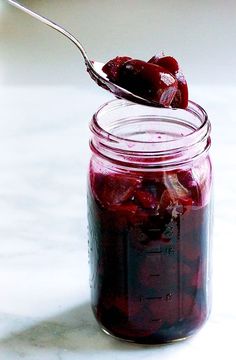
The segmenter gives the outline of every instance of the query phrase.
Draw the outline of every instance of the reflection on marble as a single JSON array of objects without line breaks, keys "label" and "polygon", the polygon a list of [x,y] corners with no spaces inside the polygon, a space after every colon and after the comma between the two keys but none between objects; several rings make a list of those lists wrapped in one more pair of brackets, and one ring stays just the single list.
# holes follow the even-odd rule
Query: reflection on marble
[{"label": "reflection on marble", "polygon": [[222,100],[222,88],[196,87],[191,88],[192,97],[208,110],[213,126],[213,141],[212,154],[215,166],[215,220],[214,243],[214,298],[212,315],[204,328],[195,336],[187,341],[166,346],[143,346],[117,341],[101,332],[90,310],[89,299],[86,224],[86,175],[89,156],[88,137],[88,121],[98,106],[109,99],[109,95],[99,89],[92,91],[70,88],[48,88],[0,88],[0,285],[1,289],[0,302],[0,359],[13,360],[23,359],[32,360],[117,359],[121,360],[138,359],[150,360],[155,359],[197,359],[208,356],[225,356],[231,359],[235,353],[234,340],[236,322],[234,265],[236,248],[234,224],[235,218],[234,203],[236,203],[235,179],[236,175],[235,141],[236,119],[231,106],[236,96],[236,88],[224,88],[225,96]]}]

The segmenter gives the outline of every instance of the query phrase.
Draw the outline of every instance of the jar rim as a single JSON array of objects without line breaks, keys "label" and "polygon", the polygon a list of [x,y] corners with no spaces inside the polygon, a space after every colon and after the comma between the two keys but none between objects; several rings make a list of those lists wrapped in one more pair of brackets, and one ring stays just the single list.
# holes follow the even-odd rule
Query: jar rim
[{"label": "jar rim", "polygon": [[[136,106],[136,105],[148,108],[151,106],[138,104],[125,100],[118,99],[114,99],[107,102],[100,106],[93,116],[93,120],[95,127],[93,127],[90,123],[90,130],[92,126],[92,131],[94,130],[98,130],[100,137],[104,134],[109,134],[109,138],[112,140],[116,139],[123,140],[127,140],[123,137],[122,137],[112,134],[112,133],[105,130],[99,125],[98,119],[102,111],[106,110],[107,107],[111,106],[117,103],[119,107],[120,106]],[[205,110],[200,105],[193,101],[189,100],[189,104],[187,108],[183,110],[189,112],[189,114],[193,112],[189,106],[193,105],[192,106],[196,107],[201,114],[204,119],[204,120],[198,128],[193,132],[183,136],[186,137],[192,136],[196,134],[209,123],[208,115],[207,114]],[[142,143],[147,141],[143,141],[132,139],[128,139],[129,142]],[[163,141],[156,141],[156,143],[166,142],[166,140],[165,140]],[[173,108],[172,111],[178,110],[177,108]],[[167,140],[168,141],[177,141],[174,139],[170,139],[172,140]],[[115,106],[112,108],[109,109],[112,110],[116,107]],[[161,109],[157,107],[156,107],[155,109]],[[165,108],[160,108],[163,109]]]},{"label": "jar rim", "polygon": [[[193,157],[198,156],[203,152],[210,147],[210,137],[211,125],[206,112],[202,107],[193,101],[189,101],[187,109],[163,108],[152,107],[145,105],[136,104],[126,100],[120,99],[114,99],[102,105],[93,116],[90,125],[90,129],[94,136],[91,142],[92,150],[96,149],[96,151],[106,157],[112,158],[115,152],[117,156],[123,154],[132,155],[132,162],[134,156],[158,157],[172,154],[176,155],[176,162],[180,154],[194,148],[196,153]],[[118,135],[104,128],[101,123],[102,118],[106,115],[122,108],[125,109],[142,109],[147,119],[153,118],[168,119],[177,119],[181,123],[181,118],[185,115],[191,116],[201,122],[198,127],[192,125],[190,133],[182,134],[180,137],[155,141],[147,141],[139,140]],[[163,115],[158,115],[159,111]],[[109,155],[109,151],[114,153]]]}]

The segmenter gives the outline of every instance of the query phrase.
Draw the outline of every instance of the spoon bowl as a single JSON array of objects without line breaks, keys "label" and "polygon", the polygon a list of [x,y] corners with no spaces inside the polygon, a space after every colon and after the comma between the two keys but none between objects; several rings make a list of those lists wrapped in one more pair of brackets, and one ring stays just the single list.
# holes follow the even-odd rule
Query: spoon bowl
[{"label": "spoon bowl", "polygon": [[83,57],[88,73],[93,80],[101,87],[106,90],[114,94],[116,97],[125,99],[133,102],[142,104],[146,105],[150,105],[160,107],[160,104],[152,100],[149,100],[139,96],[125,89],[110,81],[107,76],[102,70],[104,64],[100,62],[90,60],[84,48],[78,39],[64,28],[60,26],[56,23],[26,7],[14,0],[7,0],[8,3],[24,12],[45,24],[57,31],[66,37],[79,49],[81,54]]}]

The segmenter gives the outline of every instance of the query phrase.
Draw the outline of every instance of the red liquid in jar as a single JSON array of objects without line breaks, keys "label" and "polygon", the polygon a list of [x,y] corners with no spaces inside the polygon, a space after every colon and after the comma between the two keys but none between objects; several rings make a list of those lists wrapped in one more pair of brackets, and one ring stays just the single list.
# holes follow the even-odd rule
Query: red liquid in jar
[{"label": "red liquid in jar", "polygon": [[[162,343],[191,336],[205,322],[209,311],[207,288],[208,269],[207,260],[208,255],[210,206],[207,202],[207,182],[197,180],[191,168],[171,171],[133,172],[124,172],[100,171],[91,160],[90,173],[90,182],[88,194],[89,236],[91,275],[92,307],[96,317],[102,328],[114,336],[128,340],[143,343]],[[201,160],[208,162],[207,158]]]}]

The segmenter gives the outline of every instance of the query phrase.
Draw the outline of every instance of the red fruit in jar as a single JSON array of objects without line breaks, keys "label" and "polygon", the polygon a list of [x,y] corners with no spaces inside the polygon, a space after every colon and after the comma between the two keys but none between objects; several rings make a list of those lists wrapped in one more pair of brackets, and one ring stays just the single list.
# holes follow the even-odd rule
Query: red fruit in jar
[{"label": "red fruit in jar", "polygon": [[166,186],[169,191],[171,197],[173,197],[173,199],[179,199],[187,197],[189,193],[188,189],[181,184],[179,180],[177,175],[174,173],[167,172],[165,173],[164,174],[164,179],[163,179]]},{"label": "red fruit in jar", "polygon": [[109,210],[113,211],[118,212],[121,214],[133,214],[137,212],[138,206],[132,203],[128,203],[124,204],[115,204],[110,206],[109,209]]},{"label": "red fruit in jar", "polygon": [[195,271],[191,279],[190,284],[193,288],[198,289],[202,288],[203,284],[203,268],[202,270],[203,265],[201,266],[199,266],[198,271]]},{"label": "red fruit in jar", "polygon": [[165,210],[170,206],[172,205],[174,200],[175,200],[175,195],[169,191],[168,190],[164,190],[164,191],[161,197],[160,203],[160,207],[164,210]]},{"label": "red fruit in jar", "polygon": [[138,208],[138,206],[132,203],[129,203],[125,204],[119,204],[111,205],[109,208],[109,210],[116,212],[116,215],[119,216],[127,217],[125,218],[127,219],[134,214],[135,214]]},{"label": "red fruit in jar", "polygon": [[178,179],[181,184],[190,192],[192,198],[195,205],[201,205],[201,190],[199,185],[195,179],[191,170],[191,169],[187,170],[180,170],[177,174]]},{"label": "red fruit in jar", "polygon": [[170,72],[159,66],[139,60],[133,60],[135,59],[126,61],[121,67],[119,74],[119,83],[121,86],[137,95],[141,96],[149,100],[154,101],[162,106],[167,107],[171,104],[177,91],[177,81]]},{"label": "red fruit in jar", "polygon": [[190,184],[193,180],[193,175],[191,169],[187,169],[189,170],[180,170],[177,172],[177,176],[179,181],[185,188],[189,189],[189,186]]},{"label": "red fruit in jar", "polygon": [[168,189],[163,192],[160,201],[160,207],[163,209],[170,210],[174,210],[173,215],[174,216],[178,214],[182,214],[187,208],[193,204],[193,199],[192,199],[190,191],[181,184],[176,174],[165,173],[164,176],[164,180],[165,184]]},{"label": "red fruit in jar", "polygon": [[161,66],[167,70],[172,74],[175,75],[179,70],[179,65],[177,61],[174,57],[168,56],[162,56],[160,57],[157,55],[153,56],[148,62],[149,63],[155,64]]},{"label": "red fruit in jar", "polygon": [[178,89],[174,98],[171,104],[172,107],[179,108],[186,108],[188,105],[188,88],[187,83],[183,74],[179,69],[179,65],[176,59],[170,56],[160,56],[160,57],[156,55],[156,56],[152,57],[148,62],[149,63],[155,64],[161,66],[170,72],[176,78],[178,85]]},{"label": "red fruit in jar", "polygon": [[201,255],[201,248],[199,242],[199,235],[193,232],[190,232],[183,237],[183,239],[181,239],[182,243],[182,247],[181,251],[183,256],[188,260],[190,261],[194,261],[198,259]]},{"label": "red fruit in jar", "polygon": [[133,300],[125,296],[116,296],[115,298],[111,300],[110,305],[115,306],[119,311],[123,313],[127,319],[136,315],[137,313],[142,311],[142,304],[138,301]]},{"label": "red fruit in jar", "polygon": [[155,200],[159,203],[160,201],[161,196],[163,192],[166,188],[163,182],[163,177],[162,173],[161,175],[157,174],[155,178],[146,179],[142,181],[141,189],[142,191],[150,193]]},{"label": "red fruit in jar", "polygon": [[135,199],[139,200],[138,201],[144,209],[155,209],[157,206],[157,202],[155,198],[151,193],[146,191],[138,190],[135,194]]},{"label": "red fruit in jar", "polygon": [[180,320],[191,319],[197,319],[201,317],[201,312],[198,304],[195,298],[188,294],[182,293],[180,297],[178,293],[176,294],[168,293],[165,298],[158,300],[150,300],[149,307],[152,313],[153,318],[160,318],[164,322],[168,323],[168,325],[173,325]]},{"label": "red fruit in jar", "polygon": [[199,170],[188,168],[185,164],[185,168],[158,172],[154,175],[144,172],[135,172],[115,173],[111,171],[102,174],[97,170],[90,173],[91,183],[89,195],[89,221],[91,249],[90,254],[93,277],[91,281],[93,298],[93,307],[97,318],[104,328],[115,336],[135,341],[150,343],[165,339],[171,340],[191,334],[194,329],[202,324],[206,317],[207,305],[205,297],[206,273],[207,240],[209,231],[208,226],[209,207],[195,206],[195,196],[193,190],[196,184],[202,193],[202,177]]},{"label": "red fruit in jar", "polygon": [[132,197],[137,188],[141,182],[140,180],[133,177],[132,178],[126,177],[122,175],[116,174],[107,174],[95,173],[91,185],[96,197],[102,205],[106,206],[113,205],[117,205],[122,203],[128,200]]},{"label": "red fruit in jar", "polygon": [[180,277],[182,281],[191,274],[191,268],[186,264],[183,263],[179,264],[174,255],[165,255],[165,260],[164,262],[159,253],[160,260],[157,257],[157,255],[153,254],[148,256],[140,263],[138,275],[139,282],[148,289],[152,288],[154,289],[158,289],[158,293],[162,295],[168,293],[172,289],[177,290],[178,286],[178,277]]},{"label": "red fruit in jar", "polygon": [[117,56],[117,57],[109,61],[103,66],[102,71],[107,74],[108,77],[112,82],[117,83],[119,82],[119,75],[120,67],[127,61],[131,59],[130,57],[125,56],[121,57]]},{"label": "red fruit in jar", "polygon": [[175,294],[169,293],[167,297],[167,298],[149,300],[149,308],[152,314],[152,318],[155,319],[161,319],[161,321],[168,324],[169,325],[173,325],[177,322],[179,318],[178,307],[178,298],[177,294]]}]

